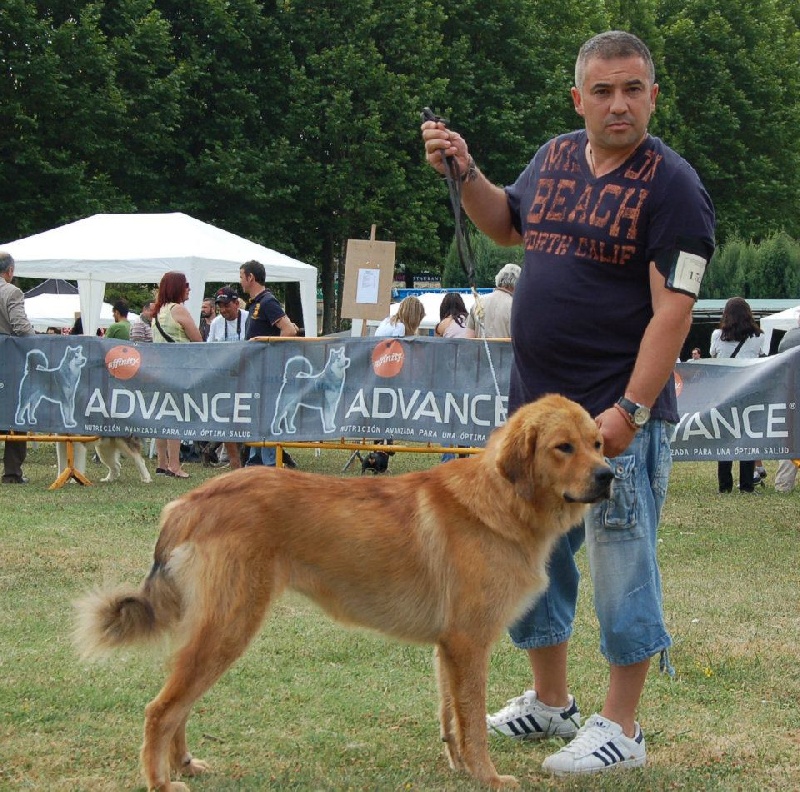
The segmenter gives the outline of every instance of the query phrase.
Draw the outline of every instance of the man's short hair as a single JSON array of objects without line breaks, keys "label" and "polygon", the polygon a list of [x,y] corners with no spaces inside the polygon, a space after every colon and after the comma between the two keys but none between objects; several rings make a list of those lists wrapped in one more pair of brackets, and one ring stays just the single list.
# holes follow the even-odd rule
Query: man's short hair
[{"label": "man's short hair", "polygon": [[513,290],[515,287],[521,272],[521,267],[513,263],[508,263],[501,268],[496,275],[495,280],[495,284],[497,288],[503,288]]},{"label": "man's short hair", "polygon": [[14,266],[14,261],[13,257],[9,254],[5,252],[0,252],[0,273],[4,273]]},{"label": "man's short hair", "polygon": [[585,77],[586,66],[589,60],[596,58],[607,60],[618,58],[641,57],[647,68],[651,85],[655,83],[655,69],[650,51],[643,41],[634,35],[624,31],[613,30],[605,32],[597,35],[585,42],[580,49],[575,66],[575,87],[581,91]]},{"label": "man's short hair", "polygon": [[266,273],[264,265],[256,260],[250,260],[242,265],[240,268],[246,275],[252,275],[258,284],[262,285],[266,285]]},{"label": "man's short hair", "polygon": [[128,302],[124,299],[118,299],[113,304],[112,309],[118,312],[123,318],[128,316],[129,311],[129,307]]}]

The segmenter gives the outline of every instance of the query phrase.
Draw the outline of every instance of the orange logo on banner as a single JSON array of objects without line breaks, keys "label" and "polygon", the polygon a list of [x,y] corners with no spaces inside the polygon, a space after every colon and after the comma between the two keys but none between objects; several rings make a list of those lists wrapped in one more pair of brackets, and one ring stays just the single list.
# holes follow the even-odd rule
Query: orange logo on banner
[{"label": "orange logo on banner", "polygon": [[676,395],[680,396],[683,386],[683,381],[681,377],[677,371],[674,371],[674,375]]},{"label": "orange logo on banner", "polygon": [[108,371],[111,376],[122,380],[127,380],[133,377],[139,370],[141,363],[141,356],[139,351],[135,347],[121,346],[116,346],[109,350],[105,357],[105,364]]},{"label": "orange logo on banner", "polygon": [[380,377],[389,378],[393,377],[399,374],[403,368],[405,355],[402,344],[395,339],[390,339],[379,343],[374,349],[372,355],[372,366],[375,374]]}]

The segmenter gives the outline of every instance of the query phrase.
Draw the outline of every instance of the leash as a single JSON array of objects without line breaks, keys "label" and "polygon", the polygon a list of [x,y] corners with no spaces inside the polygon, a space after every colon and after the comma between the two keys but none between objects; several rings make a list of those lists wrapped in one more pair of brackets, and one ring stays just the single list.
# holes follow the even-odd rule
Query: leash
[{"label": "leash", "polygon": [[[484,319],[485,313],[483,303],[476,287],[474,256],[467,231],[465,214],[463,213],[461,196],[463,181],[461,171],[454,156],[446,156],[443,150],[440,152],[452,210],[455,222],[455,236],[457,252],[462,269],[466,275],[474,301],[474,310],[478,323],[497,396],[502,396],[486,336]],[[447,125],[449,120],[435,114],[428,106],[421,111],[422,122],[431,121]]]},{"label": "leash", "polygon": [[[462,174],[454,156],[445,156],[443,149],[440,153],[444,168],[445,179],[447,184],[450,202],[455,221],[455,235],[457,252],[461,266],[468,279],[468,285],[476,295],[474,256],[467,231],[465,215],[462,210],[461,194],[462,188]],[[428,106],[421,111],[422,120],[448,124],[448,120],[435,114]]]}]

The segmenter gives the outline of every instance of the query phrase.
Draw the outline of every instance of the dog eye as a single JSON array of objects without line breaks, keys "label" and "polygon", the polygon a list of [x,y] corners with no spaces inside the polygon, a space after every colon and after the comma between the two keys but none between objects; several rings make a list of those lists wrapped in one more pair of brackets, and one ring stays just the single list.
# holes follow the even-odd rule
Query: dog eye
[{"label": "dog eye", "polygon": [[599,440],[595,441],[595,449],[599,451],[601,451],[603,447],[603,442],[602,440]]},{"label": "dog eye", "polygon": [[556,446],[558,450],[565,454],[570,454],[574,453],[574,446],[568,442],[564,442]]}]

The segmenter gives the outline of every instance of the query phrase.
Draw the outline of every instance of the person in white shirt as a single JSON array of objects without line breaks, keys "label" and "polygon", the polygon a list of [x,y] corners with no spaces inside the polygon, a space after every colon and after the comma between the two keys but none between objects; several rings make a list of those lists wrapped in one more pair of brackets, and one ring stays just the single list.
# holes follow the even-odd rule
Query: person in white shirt
[{"label": "person in white shirt", "polygon": [[375,332],[375,337],[403,337],[416,335],[425,314],[424,304],[415,296],[407,296],[401,302],[395,314],[386,318],[380,323]]},{"label": "person in white shirt", "polygon": [[[219,314],[211,321],[208,335],[207,342],[230,342],[246,340],[246,331],[247,311],[241,308],[238,294],[231,287],[223,287],[216,292],[215,301]],[[242,466],[241,459],[240,444],[226,441],[223,445],[231,468],[236,470]]]},{"label": "person in white shirt", "polygon": [[[713,331],[710,346],[710,354],[712,358],[756,358],[760,356],[763,340],[763,332],[758,326],[752,314],[751,308],[744,298],[735,297],[728,300],[724,308],[719,328]],[[739,488],[742,493],[755,494],[755,480],[756,460],[739,460]],[[720,493],[729,493],[733,490],[732,461],[718,461],[718,484]]]},{"label": "person in white shirt", "polygon": [[247,311],[241,308],[238,294],[231,287],[223,287],[216,292],[215,301],[220,313],[211,321],[207,342],[228,342],[245,340],[245,330],[247,318]]}]

